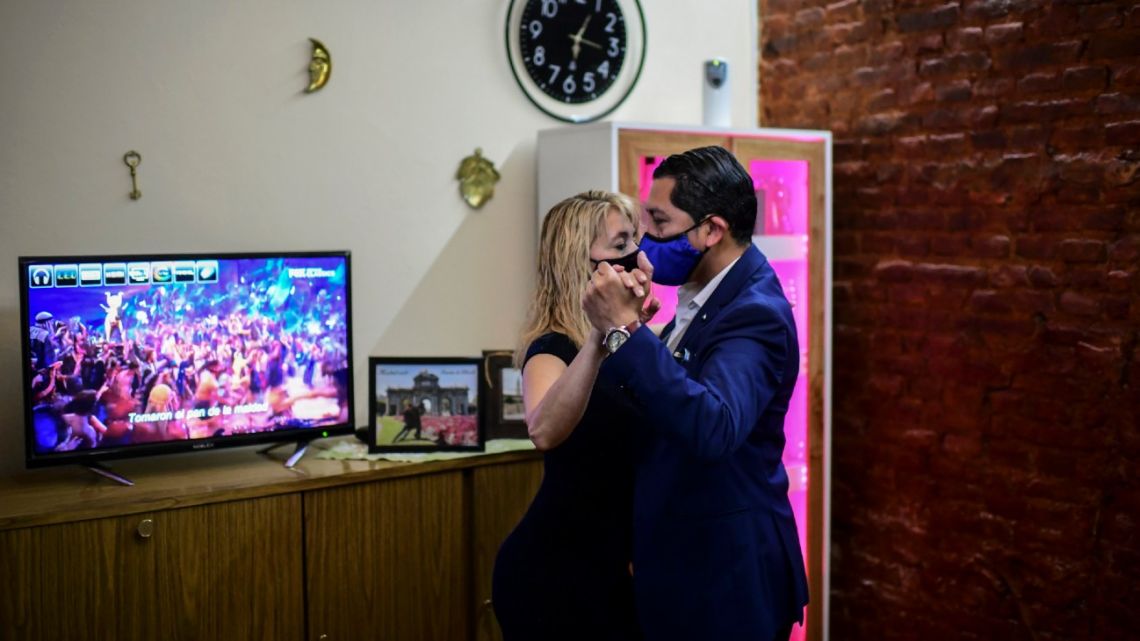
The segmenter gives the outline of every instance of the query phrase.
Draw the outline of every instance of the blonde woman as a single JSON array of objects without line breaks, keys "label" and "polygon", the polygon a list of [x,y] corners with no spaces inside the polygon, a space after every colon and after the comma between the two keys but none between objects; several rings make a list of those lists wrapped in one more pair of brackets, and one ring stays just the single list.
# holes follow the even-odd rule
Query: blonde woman
[{"label": "blonde woman", "polygon": [[648,293],[648,282],[634,282],[630,273],[637,263],[637,205],[625,195],[591,190],[555,204],[543,222],[538,259],[536,295],[516,353],[516,364],[522,368],[524,409],[529,433],[537,448],[544,451],[544,480],[525,516],[502,544],[494,569],[493,602],[505,641],[533,639],[563,639],[620,640],[640,638],[633,606],[633,588],[630,574],[633,477],[632,438],[633,424],[626,400],[594,384],[606,376],[601,332],[592,329],[581,307],[581,297],[598,262],[606,262],[623,274],[630,286],[630,295],[651,301],[644,306],[643,321],[651,317],[659,304]]}]

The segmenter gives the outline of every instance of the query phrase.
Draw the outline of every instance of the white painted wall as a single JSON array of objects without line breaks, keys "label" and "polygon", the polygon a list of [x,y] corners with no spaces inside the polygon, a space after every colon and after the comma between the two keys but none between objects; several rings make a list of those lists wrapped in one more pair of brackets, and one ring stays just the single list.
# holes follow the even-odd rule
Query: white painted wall
[{"label": "white painted wall", "polygon": [[[526,101],[511,75],[503,46],[507,0],[456,0],[299,2],[295,0],[145,0],[4,2],[0,2],[0,176],[0,474],[23,468],[22,408],[16,256],[25,255],[152,252],[348,249],[353,253],[357,415],[365,421],[368,355],[477,355],[483,348],[511,348],[531,293],[536,233],[534,149],[536,130],[557,125]],[[702,60],[719,55],[732,61],[733,126],[756,125],[756,10],[754,0],[642,0],[648,28],[648,53],[642,77],[630,98],[610,118],[649,123],[700,124]],[[478,213],[461,202],[453,175],[460,160],[478,147],[501,168],[502,177],[493,200]],[[310,35],[326,43],[335,62],[332,80],[322,92],[305,96]],[[129,174],[121,159],[128,149],[141,151],[140,201],[129,201]]]}]

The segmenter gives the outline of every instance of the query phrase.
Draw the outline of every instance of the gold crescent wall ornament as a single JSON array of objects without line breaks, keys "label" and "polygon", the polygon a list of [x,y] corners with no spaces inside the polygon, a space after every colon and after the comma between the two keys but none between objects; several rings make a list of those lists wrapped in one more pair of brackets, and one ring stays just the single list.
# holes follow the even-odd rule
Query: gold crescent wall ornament
[{"label": "gold crescent wall ornament", "polygon": [[312,45],[312,51],[311,58],[308,69],[310,78],[310,82],[308,86],[305,90],[306,93],[313,93],[323,88],[327,83],[331,75],[332,64],[331,57],[326,47],[321,42],[314,38],[309,38]]},{"label": "gold crescent wall ornament", "polygon": [[491,161],[483,157],[481,148],[477,148],[473,155],[466,157],[461,161],[456,176],[460,183],[460,193],[465,202],[472,208],[479,209],[489,200],[493,197],[495,184],[500,180],[500,175]]}]

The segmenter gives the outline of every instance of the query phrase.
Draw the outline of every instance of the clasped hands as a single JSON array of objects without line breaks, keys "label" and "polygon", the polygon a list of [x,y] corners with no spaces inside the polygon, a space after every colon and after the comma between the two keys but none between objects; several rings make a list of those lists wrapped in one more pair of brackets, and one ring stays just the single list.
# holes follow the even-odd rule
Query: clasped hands
[{"label": "clasped hands", "polygon": [[605,333],[608,329],[628,325],[636,321],[646,324],[660,308],[661,302],[651,294],[651,283],[653,267],[644,253],[639,251],[637,261],[639,267],[627,273],[621,266],[613,266],[605,262],[599,263],[582,295],[581,304],[592,326],[601,333]]}]

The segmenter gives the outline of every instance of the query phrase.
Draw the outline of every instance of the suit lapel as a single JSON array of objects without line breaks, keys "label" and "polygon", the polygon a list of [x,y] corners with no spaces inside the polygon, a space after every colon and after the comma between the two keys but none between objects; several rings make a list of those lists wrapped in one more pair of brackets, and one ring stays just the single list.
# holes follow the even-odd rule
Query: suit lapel
[{"label": "suit lapel", "polygon": [[755,273],[766,263],[766,259],[755,246],[750,244],[741,257],[725,276],[708,301],[700,308],[687,329],[678,346],[676,352],[685,353],[686,349],[696,351],[697,341],[703,334],[705,327],[715,318],[722,308],[734,300]]},{"label": "suit lapel", "polygon": [[676,324],[676,315],[664,326],[660,335],[660,339],[663,343],[667,343],[669,337],[671,333],[674,329]]}]

